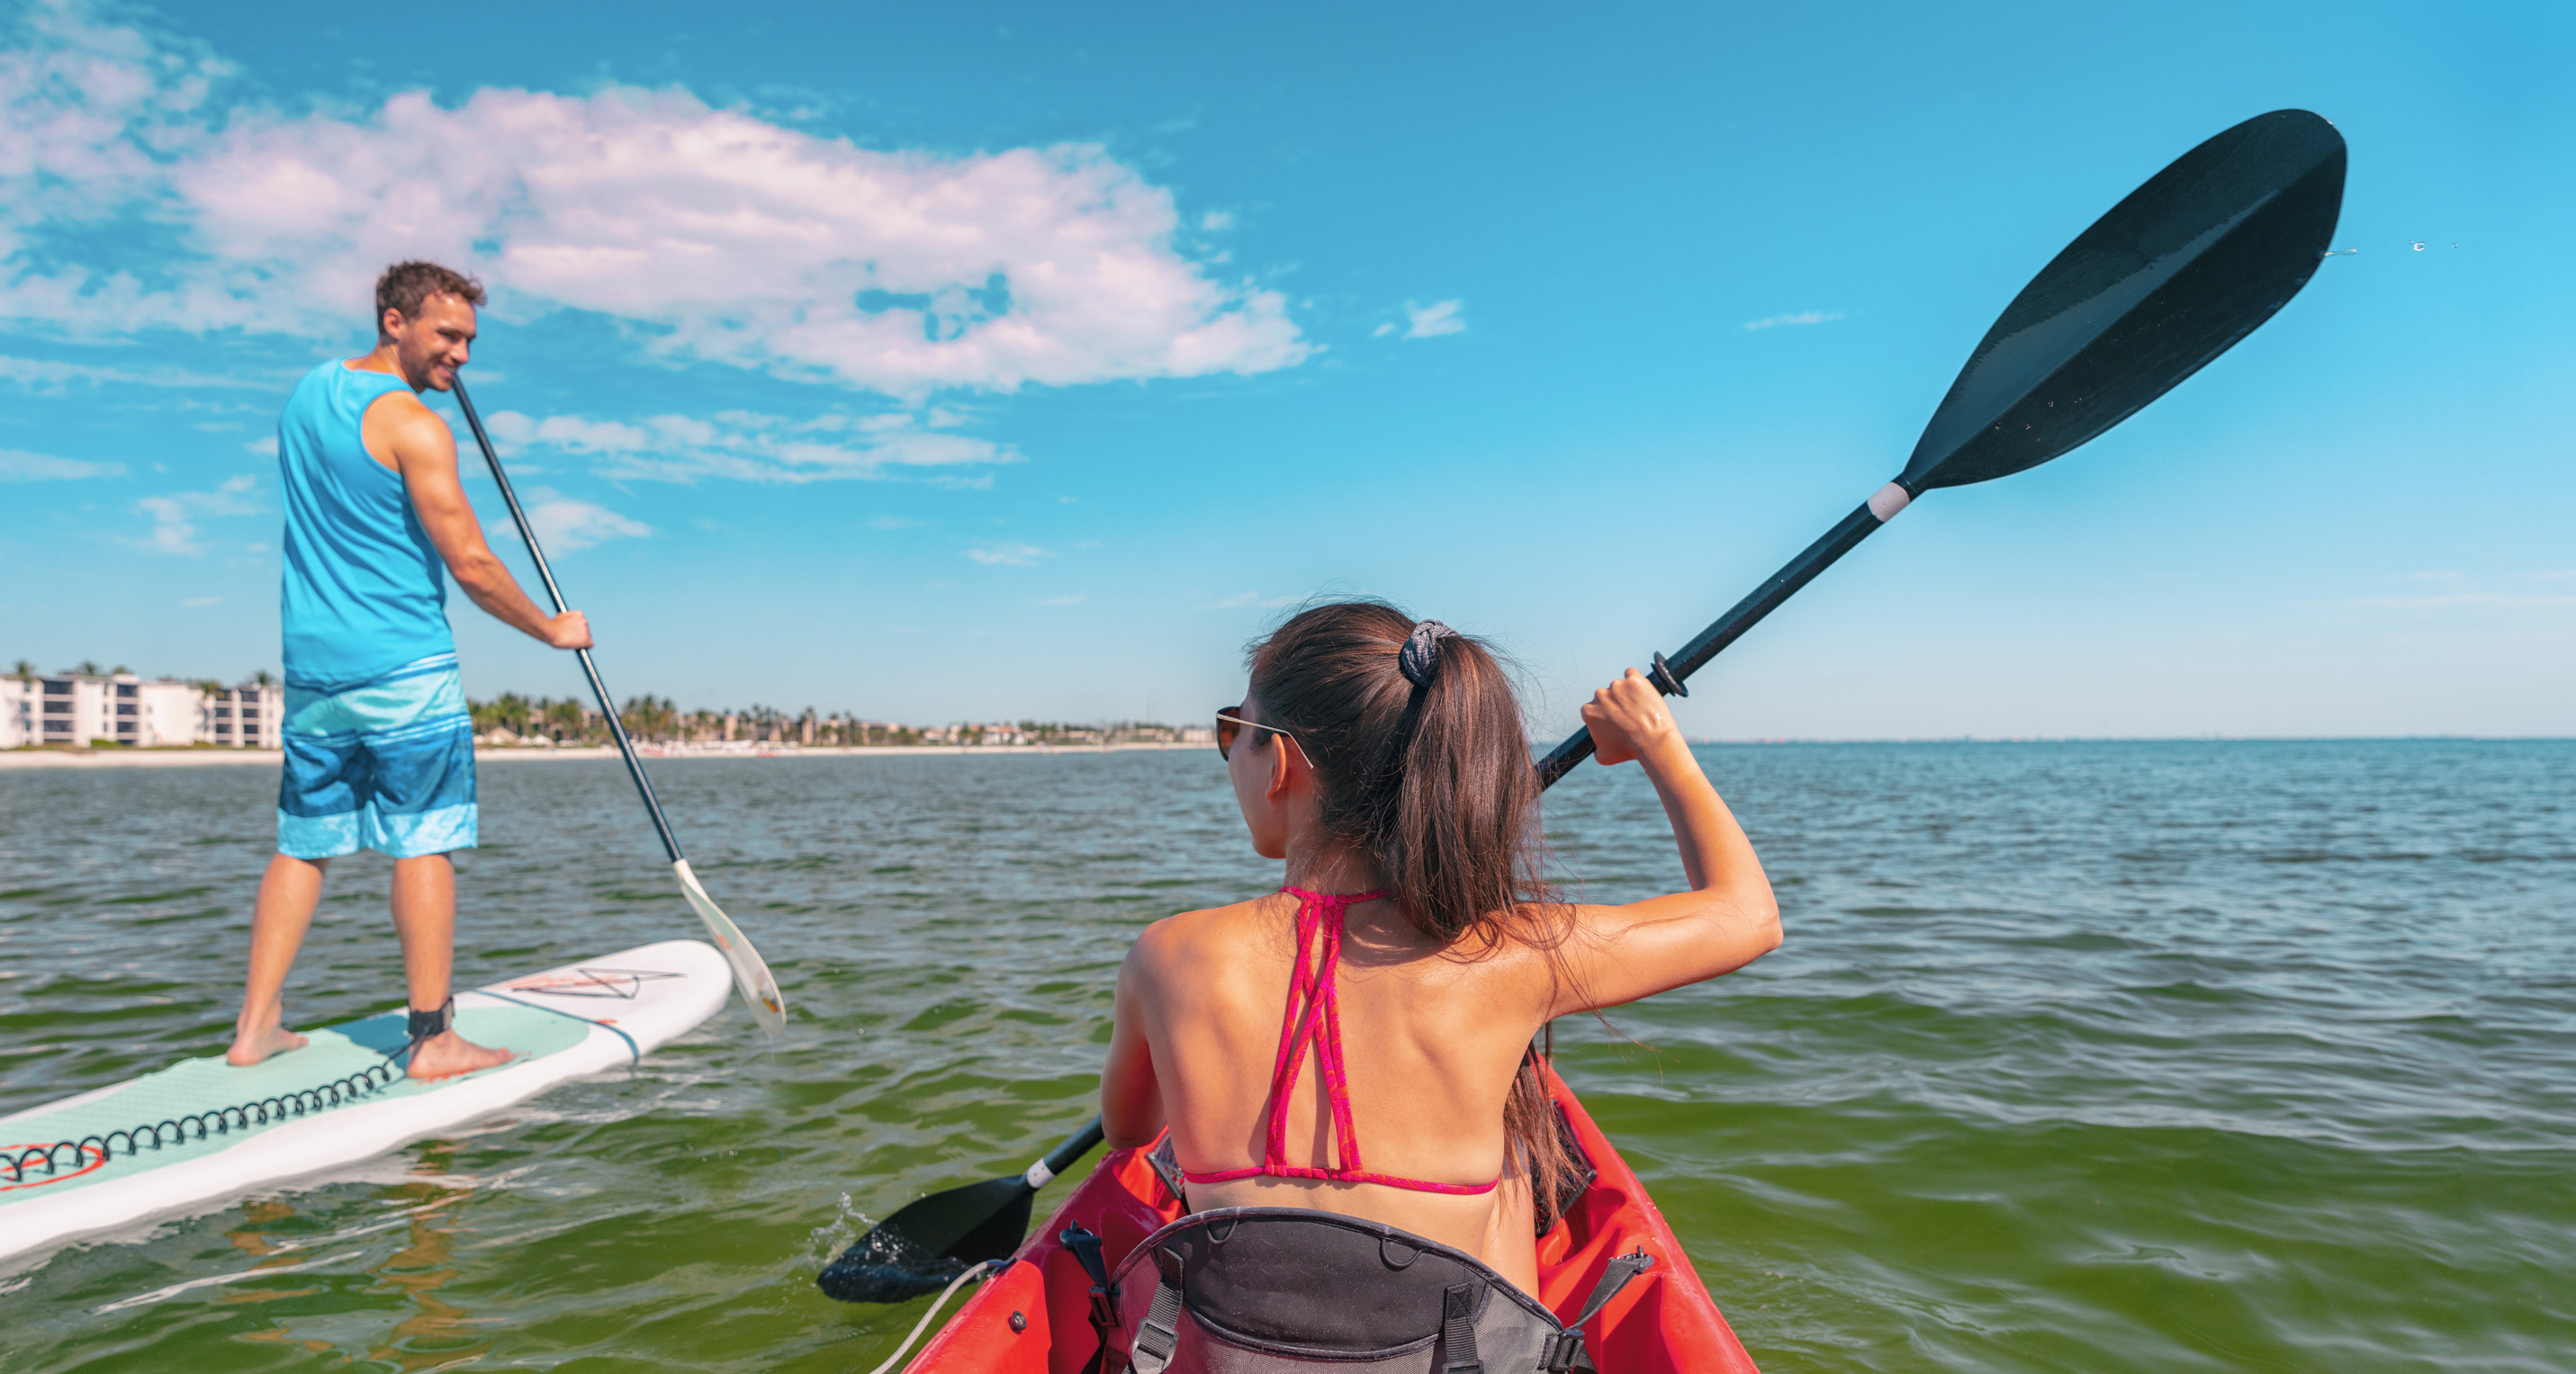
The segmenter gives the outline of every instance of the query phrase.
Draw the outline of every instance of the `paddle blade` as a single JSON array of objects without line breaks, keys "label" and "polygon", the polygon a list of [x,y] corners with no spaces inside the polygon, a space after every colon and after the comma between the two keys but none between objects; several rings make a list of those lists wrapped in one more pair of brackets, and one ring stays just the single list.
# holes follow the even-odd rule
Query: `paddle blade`
[{"label": "paddle blade", "polygon": [[891,1303],[939,1290],[968,1266],[1013,1255],[1026,1237],[1035,1191],[1024,1175],[1014,1175],[930,1195],[905,1206],[860,1238],[823,1270],[816,1281],[823,1292],[841,1301]]},{"label": "paddle blade", "polygon": [[1911,492],[1980,482],[2026,470],[2085,443],[2170,390],[2268,320],[2304,286],[2322,261],[2338,219],[2347,162],[2344,140],[2327,121],[2304,110],[2280,110],[2244,122],[2197,146],[2133,192],[2068,246],[2015,298],[1977,348],[1928,425],[1899,481]]},{"label": "paddle blade", "polygon": [[731,920],[709,897],[686,859],[675,860],[672,868],[688,901],[731,968],[739,991],[763,1033],[774,1037],[782,1032],[785,1025],[783,999],[764,960]]}]

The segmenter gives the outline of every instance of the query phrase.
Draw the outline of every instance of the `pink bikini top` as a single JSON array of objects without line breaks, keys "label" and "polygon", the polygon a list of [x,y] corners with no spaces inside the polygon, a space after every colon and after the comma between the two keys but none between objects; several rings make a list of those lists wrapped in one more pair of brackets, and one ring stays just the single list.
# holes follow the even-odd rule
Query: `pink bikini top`
[{"label": "pink bikini top", "polygon": [[[1337,971],[1347,909],[1351,904],[1384,898],[1384,892],[1331,896],[1283,886],[1300,900],[1296,928],[1296,956],[1270,1088],[1264,1160],[1255,1167],[1182,1175],[1188,1183],[1217,1183],[1262,1176],[1378,1184],[1403,1189],[1455,1195],[1480,1195],[1496,1189],[1501,1179],[1476,1186],[1403,1179],[1365,1170],[1356,1138],[1338,1020]],[[1285,1151],[1288,1103],[1310,1039],[1330,1106],[1333,1136],[1342,1167],[1333,1169],[1289,1165]],[[1302,1002],[1308,1034],[1299,1036]],[[1312,957],[1318,931],[1321,935],[1320,958]]]}]

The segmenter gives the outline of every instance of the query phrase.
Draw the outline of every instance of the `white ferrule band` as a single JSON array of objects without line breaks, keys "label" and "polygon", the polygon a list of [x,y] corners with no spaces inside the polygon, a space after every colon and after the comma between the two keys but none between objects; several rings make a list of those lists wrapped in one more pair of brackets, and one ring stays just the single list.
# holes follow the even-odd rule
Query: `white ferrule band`
[{"label": "white ferrule band", "polygon": [[1910,495],[1902,485],[1891,481],[1877,491],[1868,499],[1867,506],[1875,518],[1882,524],[1890,520],[1910,503]]},{"label": "white ferrule band", "polygon": [[1032,1189],[1042,1189],[1056,1177],[1042,1159],[1030,1165],[1025,1175],[1026,1180]]}]

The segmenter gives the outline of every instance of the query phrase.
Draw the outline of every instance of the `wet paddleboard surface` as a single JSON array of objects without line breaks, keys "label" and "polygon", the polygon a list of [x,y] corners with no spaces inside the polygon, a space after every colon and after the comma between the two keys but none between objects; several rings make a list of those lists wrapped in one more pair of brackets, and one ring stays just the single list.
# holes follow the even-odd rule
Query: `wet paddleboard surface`
[{"label": "wet paddleboard surface", "polygon": [[511,1106],[570,1078],[625,1064],[708,1018],[730,994],[730,971],[712,946],[686,940],[658,943],[458,993],[456,1030],[478,1044],[512,1051],[511,1062],[475,1073],[432,1081],[412,1080],[402,1070],[408,1017],[399,1009],[345,1024],[306,1030],[307,1045],[244,1068],[210,1055],[0,1119],[0,1260],[199,1207],[229,1205],[252,1189],[363,1160]]}]

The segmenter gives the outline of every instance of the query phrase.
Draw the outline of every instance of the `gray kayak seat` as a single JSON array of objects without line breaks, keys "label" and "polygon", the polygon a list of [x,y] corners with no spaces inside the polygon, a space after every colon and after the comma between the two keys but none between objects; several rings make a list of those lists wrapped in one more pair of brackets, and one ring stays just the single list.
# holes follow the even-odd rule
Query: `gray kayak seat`
[{"label": "gray kayak seat", "polygon": [[1112,1276],[1100,1259],[1099,1238],[1075,1226],[1060,1237],[1093,1277],[1092,1321],[1102,1343],[1086,1371],[1120,1374],[1557,1374],[1594,1370],[1580,1327],[1653,1262],[1643,1251],[1613,1259],[1579,1317],[1569,1326],[1494,1270],[1460,1250],[1382,1223],[1302,1208],[1231,1208],[1186,1215],[1141,1241]]}]

